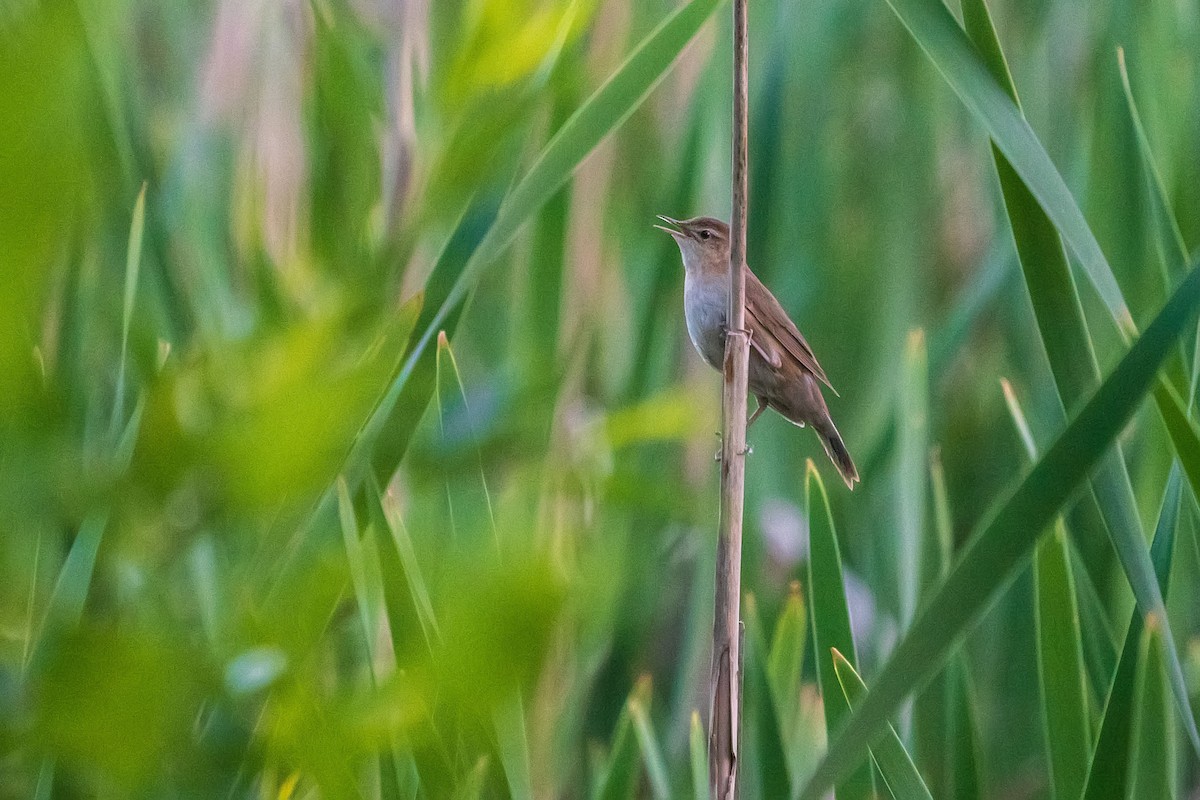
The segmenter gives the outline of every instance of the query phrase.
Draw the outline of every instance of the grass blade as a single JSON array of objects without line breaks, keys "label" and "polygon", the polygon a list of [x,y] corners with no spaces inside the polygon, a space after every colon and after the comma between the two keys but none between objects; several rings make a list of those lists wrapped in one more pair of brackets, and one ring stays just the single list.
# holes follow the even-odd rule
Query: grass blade
[{"label": "grass blade", "polygon": [[[952,711],[949,678],[951,672],[947,669],[936,675],[929,684],[914,700],[912,714],[912,739],[915,758],[932,791],[939,796],[950,796],[950,749],[952,741],[950,729]],[[934,515],[932,530],[923,536],[926,547],[922,562],[922,580],[923,600],[943,580],[950,563],[952,544],[951,518],[944,473],[939,452],[936,448],[929,453],[929,477]]]},{"label": "grass blade", "polygon": [[[887,731],[871,748],[871,753],[880,772],[895,800],[933,800],[930,793],[894,728],[888,723]],[[868,689],[859,675],[841,653],[834,647],[832,655],[835,672],[847,703],[854,708]]]},{"label": "grass blade", "polygon": [[[50,628],[60,626],[69,629],[78,625],[82,617],[92,580],[100,545],[110,517],[110,510],[106,508],[92,513],[84,519],[67,555],[51,594],[33,657],[37,659],[39,650]],[[140,428],[145,398],[140,398],[129,421],[126,425],[116,448],[116,462],[121,471],[128,466]]]},{"label": "grass blade", "polygon": [[1131,769],[1129,796],[1135,798],[1172,798],[1176,796],[1174,789],[1174,734],[1171,723],[1172,717],[1164,671],[1161,629],[1159,620],[1150,616],[1140,645],[1137,671],[1139,678],[1134,706],[1136,713],[1129,761]]},{"label": "grass blade", "polygon": [[698,711],[693,711],[690,722],[689,737],[689,757],[693,795],[694,800],[710,800],[709,787],[709,772],[707,756],[707,744],[704,730]]},{"label": "grass blade", "polygon": [[[1088,776],[1083,797],[1087,800],[1123,799],[1127,796],[1130,762],[1128,756],[1131,745],[1137,677],[1143,673],[1138,671],[1139,648],[1143,632],[1143,617],[1135,611],[1131,616],[1119,662],[1108,693],[1100,729],[1091,757]],[[1182,484],[1179,468],[1175,465],[1168,480],[1151,548],[1151,556],[1155,566],[1156,577],[1164,598],[1168,593],[1172,559],[1179,515]]]},{"label": "grass blade", "polygon": [[980,775],[981,756],[979,726],[976,718],[974,694],[969,672],[962,656],[952,661],[947,673],[948,677],[949,708],[951,715],[949,730],[949,750],[947,756],[948,775],[946,796],[965,799],[982,797],[983,782]]},{"label": "grass blade", "polygon": [[897,646],[861,706],[831,740],[830,747],[805,790],[804,797],[814,800],[830,785],[857,765],[867,741],[910,692],[920,687],[941,664],[1031,552],[1043,530],[1107,450],[1149,388],[1170,349],[1200,303],[1200,266],[1194,266],[1183,284],[1049,450],[1004,501],[983,520],[943,584]]},{"label": "grass blade", "polygon": [[632,709],[635,703],[644,703],[650,700],[650,683],[647,677],[638,682],[626,703],[616,725],[607,765],[596,796],[598,800],[632,800],[636,795],[637,784],[641,769],[640,747],[634,727]]},{"label": "grass blade", "polygon": [[[1152,201],[1153,224],[1166,275],[1165,285],[1170,285],[1170,280],[1185,271],[1188,262],[1189,253],[1156,161],[1134,97],[1127,67],[1124,48],[1117,47],[1118,66],[1128,114],[1135,134],[1142,161],[1148,177]],[[1198,325],[1193,358],[1191,381],[1187,397],[1190,419],[1190,410],[1195,403],[1200,377],[1200,325]],[[1189,469],[1188,474],[1194,491],[1199,482]],[[1179,450],[1179,442],[1173,432],[1172,438]]]},{"label": "grass blade", "polygon": [[129,336],[139,276],[144,231],[146,184],[143,183],[135,204],[130,229],[126,261],[122,322],[122,334],[115,399],[113,407],[112,428],[115,433],[124,409]]},{"label": "grass blade", "polygon": [[[1137,138],[1140,153],[1150,181],[1156,229],[1159,233],[1159,246],[1170,273],[1181,272],[1186,266],[1189,257],[1185,241],[1171,206],[1165,185],[1155,159],[1134,98],[1123,48],[1118,48],[1118,65],[1128,113]],[[1191,420],[1191,409],[1194,404],[1200,372],[1200,346],[1196,347],[1191,382],[1186,405],[1167,380],[1161,377],[1155,389],[1156,404],[1167,428],[1177,456],[1195,496],[1200,496],[1200,431]],[[1165,597],[1166,591],[1165,576],[1160,571],[1157,579]],[[1152,546],[1152,557],[1158,571],[1159,559],[1155,557]],[[1196,343],[1200,344],[1200,326]],[[1172,536],[1175,522],[1171,521]],[[1169,564],[1169,551],[1165,558]]]},{"label": "grass blade", "polygon": [[1091,704],[1090,708],[1101,708],[1117,664],[1118,656],[1115,637],[1105,606],[1077,547],[1071,547],[1072,571],[1076,578],[1076,594],[1079,606],[1085,663],[1088,671]]},{"label": "grass blade", "polygon": [[43,628],[43,637],[47,628],[53,625],[75,626],[81,618],[91,582],[100,544],[109,516],[108,511],[98,511],[85,518],[65,560],[50,598],[48,610]]},{"label": "grass blade", "polygon": [[[358,437],[345,469],[351,477],[368,464],[375,479],[380,485],[386,486],[403,458],[433,394],[435,385],[435,353],[426,347],[427,340],[408,341],[401,365]],[[459,276],[463,267],[477,248],[486,230],[495,220],[496,206],[494,199],[489,196],[476,202],[466,211],[442,249],[421,294],[410,303],[419,313],[414,322],[416,332],[434,332],[433,319]],[[440,329],[452,337],[465,305],[465,300],[445,314]]]},{"label": "grass blade", "polygon": [[1086,781],[1086,767],[1091,746],[1085,678],[1073,575],[1070,566],[1066,530],[1060,517],[1052,534],[1038,544],[1034,562],[1037,651],[1047,745],[1055,798],[1079,798]]},{"label": "grass blade", "polygon": [[[396,644],[387,611],[386,595],[374,522],[368,521],[361,533],[347,483],[340,475],[336,483],[339,518],[360,623],[362,627],[370,676],[377,689],[396,672]],[[385,751],[379,755],[377,763],[381,798],[402,797],[401,777],[396,767],[411,755],[403,751],[393,737]]]},{"label": "grass blade", "polygon": [[[343,477],[339,477],[336,485],[338,500],[339,519],[360,621],[362,625],[364,638],[370,653],[372,666],[376,666],[374,643],[379,632],[380,612],[382,605],[382,586],[368,586],[368,572],[363,544],[359,537],[359,529],[347,484]],[[382,677],[373,668],[372,673],[376,680]]]},{"label": "grass blade", "polygon": [[382,497],[374,480],[368,481],[373,499],[387,523],[404,578],[408,586],[415,615],[428,647],[440,639],[440,632],[433,608],[430,592],[417,557],[413,541],[400,513],[399,504],[391,494]]},{"label": "grass blade", "polygon": [[1136,137],[1143,163],[1147,171],[1155,213],[1160,246],[1165,262],[1170,265],[1169,273],[1181,274],[1187,265],[1188,255],[1184,238],[1172,210],[1166,187],[1151,150],[1150,143],[1134,98],[1127,67],[1124,48],[1118,47],[1117,51],[1119,71],[1127,109]]},{"label": "grass blade", "polygon": [[507,780],[510,796],[515,800],[529,800],[533,794],[529,749],[525,721],[524,704],[520,692],[514,688],[494,707],[492,717],[501,761]]},{"label": "grass blade", "polygon": [[653,730],[646,707],[638,699],[630,700],[629,709],[635,732],[649,779],[653,796],[659,800],[669,800],[672,795],[666,764],[662,754],[662,749]]},{"label": "grass blade", "polygon": [[33,795],[33,800],[48,800],[52,797],[55,772],[55,763],[51,760],[47,759],[40,765],[37,782]]},{"label": "grass blade", "polygon": [[[809,573],[808,577],[817,675],[823,698],[826,727],[831,739],[849,715],[850,709],[838,681],[831,652],[835,650],[848,655],[848,660],[857,660],[843,578],[840,550],[824,485],[814,464],[808,460],[805,489],[810,532]],[[874,790],[869,766],[865,763],[838,784],[837,797],[841,800],[872,796]]]},{"label": "grass blade", "polygon": [[489,763],[486,756],[481,756],[470,772],[456,789],[453,796],[454,800],[478,800],[484,796],[484,789],[488,775]]},{"label": "grass blade", "polygon": [[945,576],[952,560],[954,534],[945,476],[939,448],[935,448],[930,451],[928,464],[931,493],[934,513],[934,526],[936,547],[933,558],[926,559],[930,592]]},{"label": "grass blade", "polygon": [[934,563],[937,548],[931,545],[933,530],[926,524],[927,466],[929,447],[927,423],[928,415],[928,373],[924,332],[918,329],[909,333],[905,349],[898,409],[896,464],[896,508],[897,534],[895,545],[899,551],[894,561],[897,573],[901,630],[910,624],[921,597],[935,582],[940,567]]},{"label": "grass blade", "polygon": [[[446,496],[449,503],[451,533],[461,543],[465,543],[465,536],[475,530],[489,533],[489,545],[498,552],[500,545],[489,491],[476,438],[472,426],[466,394],[457,362],[445,331],[440,331],[438,337],[435,364],[435,394],[442,445],[448,453],[465,442],[470,451],[474,468],[462,470],[470,475],[447,476]],[[501,761],[511,796],[519,800],[524,800],[533,796],[529,749],[525,721],[524,704],[519,690],[514,685],[492,710],[492,719]]]},{"label": "grass blade", "polygon": [[[780,713],[784,704],[778,702],[770,686],[764,633],[755,595],[748,592],[744,598],[743,675],[746,718],[743,722],[740,777],[742,781],[751,781],[750,770],[756,768],[761,797],[788,797],[792,791],[792,780],[787,761]],[[792,695],[786,699],[794,702],[796,695]]]},{"label": "grass blade", "polygon": [[1160,378],[1154,390],[1156,405],[1173,444],[1177,456],[1194,494],[1200,497],[1200,430],[1184,409],[1183,403],[1175,389],[1165,379]]},{"label": "grass blade", "polygon": [[799,705],[794,701],[801,691],[802,681],[802,670],[807,639],[807,616],[802,592],[798,581],[794,581],[789,587],[788,597],[776,622],[767,659],[767,676],[784,735],[784,743],[787,750],[791,751],[792,745],[788,740],[787,734],[794,730],[799,714]]},{"label": "grass blade", "polygon": [[[1039,678],[1047,752],[1054,796],[1058,798],[1078,798],[1086,781],[1086,766],[1091,746],[1085,672],[1078,610],[1066,528],[1060,515],[1055,521],[1053,534],[1038,543],[1034,559],[1035,621]],[[1007,405],[1031,461],[1036,461],[1037,451],[1029,426],[1011,384],[1003,378],[1001,382]]]},{"label": "grass blade", "polygon": [[456,537],[462,536],[464,531],[488,531],[492,544],[498,548],[499,543],[490,495],[475,434],[473,430],[465,391],[457,364],[446,333],[442,331],[438,335],[435,365],[436,380],[435,394],[442,445],[447,454],[464,445],[470,449],[474,468],[462,471],[471,473],[471,477],[461,484],[455,481],[453,486],[447,476],[447,495],[449,500],[452,531]]}]

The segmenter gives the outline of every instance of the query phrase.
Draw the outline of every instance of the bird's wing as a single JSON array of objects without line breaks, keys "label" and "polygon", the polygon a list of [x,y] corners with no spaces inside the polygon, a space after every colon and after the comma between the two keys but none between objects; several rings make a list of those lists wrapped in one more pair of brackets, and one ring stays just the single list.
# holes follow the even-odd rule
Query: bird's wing
[{"label": "bird's wing", "polygon": [[811,348],[778,301],[752,272],[747,268],[745,281],[747,322],[753,332],[753,338],[760,341],[765,349],[783,351],[832,390],[832,386],[818,362]]}]

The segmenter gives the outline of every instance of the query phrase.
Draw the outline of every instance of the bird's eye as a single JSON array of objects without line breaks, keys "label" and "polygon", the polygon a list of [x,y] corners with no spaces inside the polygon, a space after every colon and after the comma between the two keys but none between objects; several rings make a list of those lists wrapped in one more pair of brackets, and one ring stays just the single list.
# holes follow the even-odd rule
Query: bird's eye
[{"label": "bird's eye", "polygon": [[701,239],[705,240],[709,240],[711,233],[707,230],[701,230],[699,235]]}]

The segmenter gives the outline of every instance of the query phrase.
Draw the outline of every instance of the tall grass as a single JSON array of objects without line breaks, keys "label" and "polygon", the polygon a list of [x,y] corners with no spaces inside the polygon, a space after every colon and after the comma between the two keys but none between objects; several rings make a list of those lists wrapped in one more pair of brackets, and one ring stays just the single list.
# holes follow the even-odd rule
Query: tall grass
[{"label": "tall grass", "polygon": [[[683,330],[679,258],[652,215],[729,214],[730,7],[716,0],[490,0],[158,4],[49,0],[0,6],[0,741],[2,797],[707,797],[704,737],[717,508],[718,377],[700,365]],[[838,488],[812,435],[771,417],[756,423],[747,467],[741,796],[1014,797],[1190,797],[1200,784],[1193,709],[1200,689],[1200,430],[1194,422],[1200,189],[1200,18],[1179,3],[993,2],[836,0],[830,3],[752,3],[749,262],[798,321],[840,394],[830,405],[864,478],[853,494]],[[1014,434],[1000,376],[1026,429]]]}]

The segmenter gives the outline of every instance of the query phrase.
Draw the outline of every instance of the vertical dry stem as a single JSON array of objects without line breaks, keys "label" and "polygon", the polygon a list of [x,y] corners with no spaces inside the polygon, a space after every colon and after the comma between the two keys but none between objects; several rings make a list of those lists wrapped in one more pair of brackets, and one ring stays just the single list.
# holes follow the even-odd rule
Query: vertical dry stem
[{"label": "vertical dry stem", "polygon": [[730,276],[731,286],[723,370],[723,435],[721,465],[721,501],[716,573],[709,744],[710,788],[713,800],[733,800],[736,796],[741,691],[740,620],[740,579],[746,440],[748,358],[750,341],[744,325],[747,198],[748,192],[748,67],[747,0],[734,0],[734,72],[732,200]]}]

